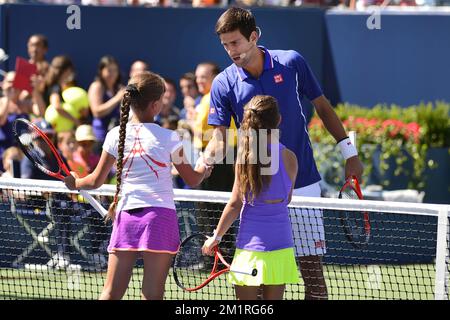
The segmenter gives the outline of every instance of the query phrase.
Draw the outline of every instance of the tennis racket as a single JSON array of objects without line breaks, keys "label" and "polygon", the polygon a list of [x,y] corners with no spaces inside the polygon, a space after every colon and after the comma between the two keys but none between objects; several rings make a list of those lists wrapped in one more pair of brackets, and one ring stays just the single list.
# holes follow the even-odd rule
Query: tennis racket
[{"label": "tennis racket", "polygon": [[232,272],[255,276],[257,275],[257,269],[251,269],[242,271],[236,270],[230,270],[230,264],[225,260],[217,246],[214,248],[215,256],[206,256],[202,254],[202,248],[205,241],[208,237],[202,234],[193,234],[187,238],[181,243],[179,252],[176,255],[172,266],[173,274],[176,284],[181,288],[190,292],[198,290],[204,287],[213,280],[222,274],[228,272]]},{"label": "tennis racket", "polygon": [[[20,147],[29,160],[40,170],[45,174],[63,181],[66,176],[71,175],[69,170],[51,141],[36,125],[25,119],[18,119],[13,122],[13,129],[14,135]],[[92,197],[86,190],[79,190],[80,194],[104,217],[107,213],[107,210],[102,207],[99,202]]]},{"label": "tennis racket", "polygon": [[[358,211],[342,210],[340,213],[340,220],[344,230],[346,238],[354,247],[362,249],[366,247],[370,240],[371,232],[370,220],[368,212],[364,211],[362,212]],[[339,198],[342,199],[362,200],[363,196],[357,178],[354,176],[350,176],[346,181],[339,193]]]}]

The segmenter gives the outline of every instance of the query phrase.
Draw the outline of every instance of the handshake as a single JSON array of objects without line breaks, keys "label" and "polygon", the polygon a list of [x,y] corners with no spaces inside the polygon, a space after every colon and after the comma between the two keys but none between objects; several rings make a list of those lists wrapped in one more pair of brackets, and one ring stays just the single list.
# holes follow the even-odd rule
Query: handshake
[{"label": "handshake", "polygon": [[210,176],[214,166],[214,164],[209,164],[205,156],[204,157],[204,153],[200,152],[200,155],[196,162],[196,164],[194,170],[200,173],[203,173],[204,175],[204,179],[208,178]]}]

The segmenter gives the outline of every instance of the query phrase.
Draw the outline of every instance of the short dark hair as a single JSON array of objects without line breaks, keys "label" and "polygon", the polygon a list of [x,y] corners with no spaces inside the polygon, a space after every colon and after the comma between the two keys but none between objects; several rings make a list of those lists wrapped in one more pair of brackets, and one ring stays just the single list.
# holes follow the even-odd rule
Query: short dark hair
[{"label": "short dark hair", "polygon": [[48,49],[49,46],[48,39],[45,35],[41,34],[34,34],[29,37],[30,40],[33,37],[35,37],[39,39],[39,40],[46,49]]},{"label": "short dark hair", "polygon": [[251,33],[257,30],[256,26],[256,22],[254,17],[250,11],[242,8],[236,7],[231,7],[222,14],[218,20],[215,27],[215,31],[219,36],[224,33],[232,32],[238,30],[248,40],[250,37]]},{"label": "short dark hair", "polygon": [[198,92],[198,86],[196,81],[196,77],[194,72],[186,72],[180,77],[180,81],[182,80],[186,80],[193,84],[193,85]]},{"label": "short dark hair", "polygon": [[187,72],[183,74],[180,78],[180,80],[186,80],[190,81],[195,82],[195,76],[194,72]]}]

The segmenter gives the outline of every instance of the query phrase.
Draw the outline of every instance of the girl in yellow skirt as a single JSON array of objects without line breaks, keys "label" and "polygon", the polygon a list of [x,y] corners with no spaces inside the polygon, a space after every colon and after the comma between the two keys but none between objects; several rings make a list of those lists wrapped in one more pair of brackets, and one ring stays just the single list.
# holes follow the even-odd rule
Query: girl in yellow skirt
[{"label": "girl in yellow skirt", "polygon": [[257,268],[257,276],[229,272],[229,281],[235,285],[236,296],[240,300],[256,300],[261,288],[262,298],[266,300],[279,300],[283,298],[285,285],[299,282],[299,276],[294,254],[294,245],[288,209],[298,168],[295,154],[284,146],[278,140],[278,132],[277,128],[281,120],[277,101],[272,96],[254,96],[245,107],[243,120],[241,125],[238,149],[238,160],[235,171],[235,180],[231,197],[224,210],[213,236],[204,242],[203,253],[212,255],[214,246],[216,246],[240,213],[240,226],[237,238],[235,254],[230,269],[248,271]]}]

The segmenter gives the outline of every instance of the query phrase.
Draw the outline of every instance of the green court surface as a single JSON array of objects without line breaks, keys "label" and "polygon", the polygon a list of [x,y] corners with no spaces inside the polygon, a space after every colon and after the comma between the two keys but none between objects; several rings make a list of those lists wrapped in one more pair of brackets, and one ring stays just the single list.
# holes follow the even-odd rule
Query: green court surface
[{"label": "green court surface", "polygon": [[[425,300],[434,299],[434,265],[428,264],[394,266],[381,265],[357,266],[353,265],[343,266],[329,265],[325,266],[325,273],[330,299],[336,300],[377,299],[404,299]],[[98,299],[107,273],[95,273],[76,270],[68,271],[37,271],[2,268],[0,272],[0,299]],[[165,299],[199,299],[230,300],[235,299],[233,287],[226,281],[226,275],[221,276],[202,289],[192,293],[186,292],[177,287],[170,272],[166,285]],[[142,278],[142,268],[135,268],[129,288],[124,299],[140,299],[140,289]],[[303,300],[303,283],[299,285],[287,285],[285,299]]]}]

